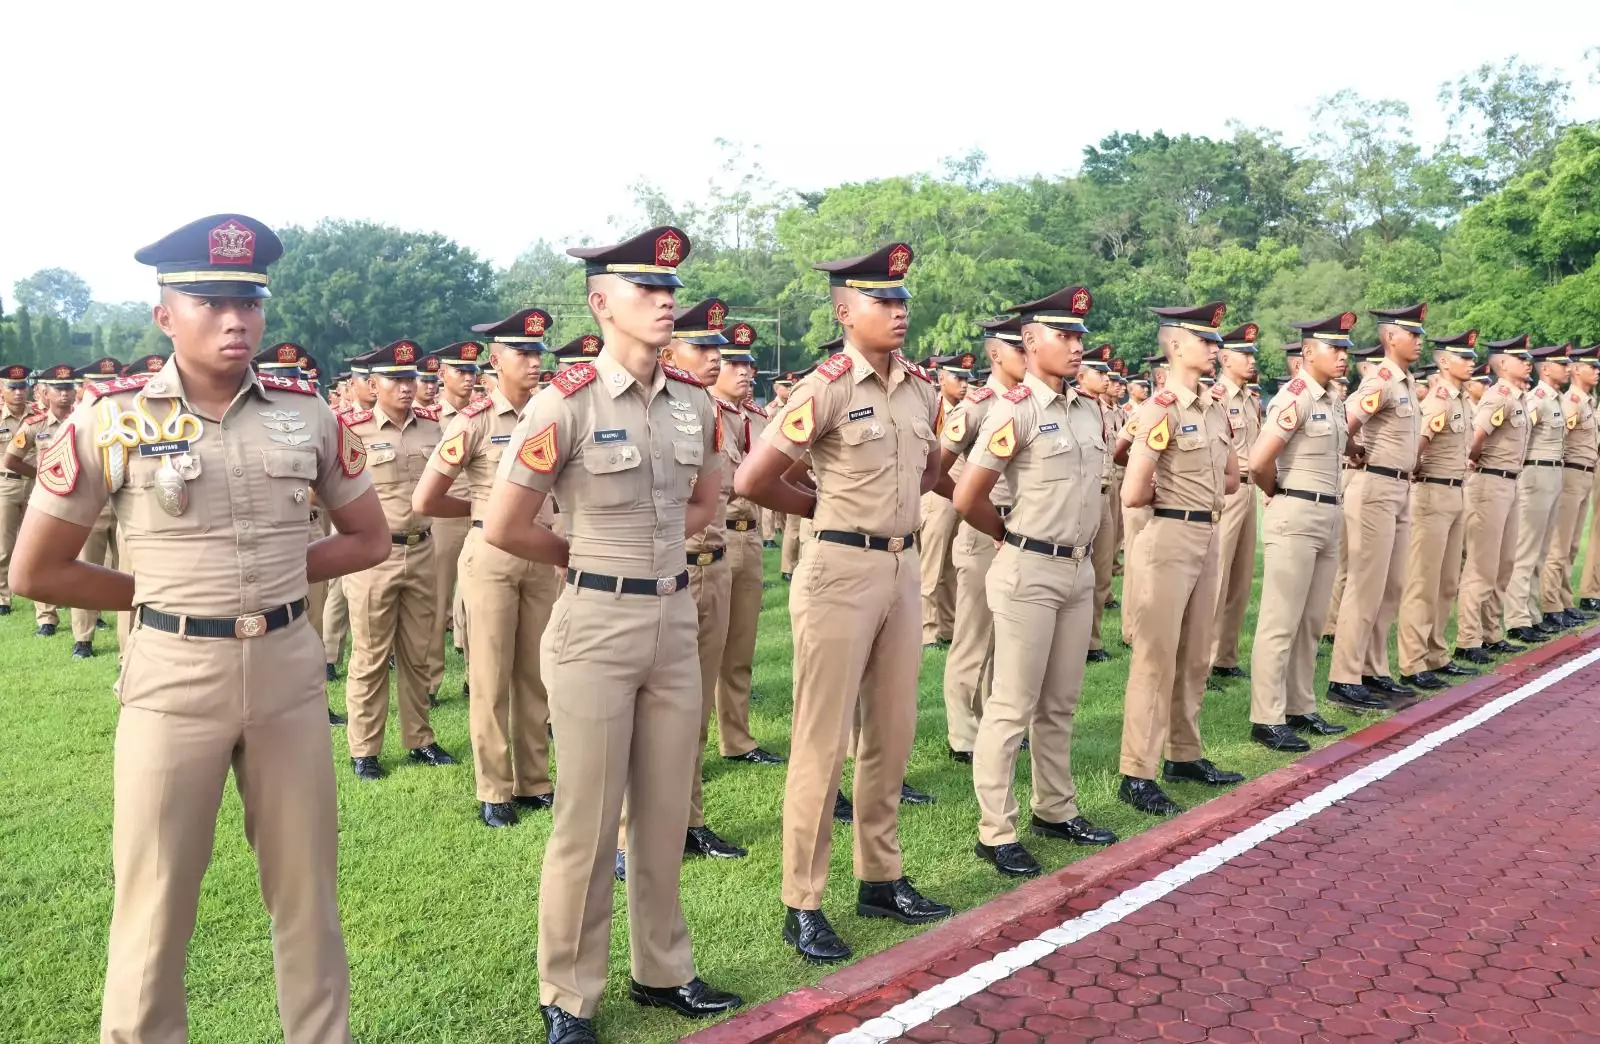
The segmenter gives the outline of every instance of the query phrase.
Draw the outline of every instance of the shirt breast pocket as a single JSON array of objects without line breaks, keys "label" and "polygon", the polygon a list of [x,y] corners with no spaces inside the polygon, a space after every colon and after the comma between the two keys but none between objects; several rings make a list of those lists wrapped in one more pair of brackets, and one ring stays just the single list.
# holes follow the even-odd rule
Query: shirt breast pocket
[{"label": "shirt breast pocket", "polygon": [[1174,442],[1177,449],[1184,451],[1193,451],[1203,449],[1207,443],[1203,432],[1197,430],[1190,432],[1180,432]]},{"label": "shirt breast pocket", "polygon": [[1040,477],[1046,482],[1060,482],[1076,479],[1079,474],[1079,459],[1078,446],[1068,434],[1047,434],[1039,436],[1040,441],[1047,440],[1040,450]]},{"label": "shirt breast pocket", "polygon": [[676,488],[686,499],[692,487],[693,481],[703,465],[705,448],[702,441],[673,441],[673,454],[681,484]]},{"label": "shirt breast pocket", "polygon": [[1509,418],[1509,421],[1512,427],[1520,429],[1526,426],[1527,421],[1523,410],[1513,410]]},{"label": "shirt breast pocket", "polygon": [[639,478],[642,456],[636,444],[613,443],[603,446],[586,447],[581,458],[584,470],[589,477],[585,482],[580,498],[585,505],[600,508],[622,507],[637,503],[640,499]]},{"label": "shirt breast pocket", "polygon": [[865,474],[880,472],[888,467],[893,452],[884,425],[878,422],[857,422],[840,428],[841,441],[847,449],[841,454],[840,466],[843,471]]},{"label": "shirt breast pocket", "polygon": [[367,464],[373,483],[380,486],[394,484],[402,479],[401,469],[397,462],[397,451],[390,446],[377,447],[369,446]]},{"label": "shirt breast pocket", "polygon": [[1325,437],[1332,433],[1332,423],[1328,420],[1308,419],[1304,425],[1304,432],[1309,437]]},{"label": "shirt breast pocket", "polygon": [[267,479],[267,511],[269,520],[276,523],[306,524],[309,519],[310,486],[317,474],[317,455],[312,451],[285,449],[262,450],[264,472]]},{"label": "shirt breast pocket", "polygon": [[1404,418],[1408,418],[1412,416],[1414,412],[1413,406],[1408,402],[1396,405],[1395,412],[1398,417]]},{"label": "shirt breast pocket", "polygon": [[1451,415],[1449,426],[1450,430],[1454,433],[1459,433],[1465,430],[1465,418],[1463,413],[1458,412]]}]

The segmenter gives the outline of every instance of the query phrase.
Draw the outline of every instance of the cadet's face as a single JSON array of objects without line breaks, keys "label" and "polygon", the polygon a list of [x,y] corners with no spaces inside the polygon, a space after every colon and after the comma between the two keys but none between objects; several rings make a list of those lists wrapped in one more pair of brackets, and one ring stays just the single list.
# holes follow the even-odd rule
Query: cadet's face
[{"label": "cadet's face", "polygon": [[835,310],[836,317],[848,333],[850,342],[861,351],[881,352],[897,350],[903,347],[908,327],[909,302],[904,299],[878,298],[853,290],[845,294]]},{"label": "cadet's face", "polygon": [[1025,328],[1025,336],[1029,341],[1038,367],[1044,374],[1069,380],[1079,375],[1083,354],[1083,339],[1081,334],[1064,332],[1042,324],[1034,323]]},{"label": "cadet's face", "polygon": [[674,324],[672,315],[675,305],[674,288],[639,285],[612,274],[595,279],[589,297],[589,304],[598,321],[614,326],[621,334],[657,351],[671,342]]},{"label": "cadet's face", "polygon": [[1566,382],[1568,373],[1568,365],[1563,362],[1547,362],[1540,365],[1540,374],[1542,379],[1553,386],[1558,387]]},{"label": "cadet's face", "polygon": [[1102,372],[1090,367],[1082,367],[1078,374],[1078,380],[1085,393],[1091,396],[1099,396],[1104,394],[1109,384],[1107,377]]},{"label": "cadet's face", "polygon": [[413,378],[376,377],[375,381],[378,405],[386,412],[403,412],[411,408],[416,397],[417,381]]},{"label": "cadet's face", "polygon": [[1296,356],[1286,356],[1286,366],[1288,374],[1292,378],[1300,374],[1303,364],[1303,360],[1302,356],[1294,355]]},{"label": "cadet's face", "polygon": [[1473,360],[1448,352],[1440,352],[1435,354],[1435,360],[1442,372],[1458,384],[1465,381],[1470,377],[1474,364]]},{"label": "cadet's face", "polygon": [[775,399],[781,404],[787,402],[792,391],[792,385],[784,384],[786,385],[775,385],[773,391]]},{"label": "cadet's face", "polygon": [[465,371],[445,364],[440,370],[440,377],[444,390],[457,397],[470,395],[476,379],[476,373],[472,371]]},{"label": "cadet's face", "polygon": [[1468,396],[1475,402],[1481,400],[1484,394],[1485,386],[1482,382],[1475,378],[1467,382],[1465,386]]},{"label": "cadet's face", "polygon": [[1397,361],[1408,366],[1416,363],[1420,356],[1421,338],[1418,332],[1386,323],[1385,328],[1390,331],[1385,351]]},{"label": "cadet's face", "polygon": [[1531,360],[1515,356],[1507,356],[1502,368],[1502,375],[1514,381],[1526,382],[1531,372]]},{"label": "cadet's face", "polygon": [[940,370],[940,389],[948,402],[958,402],[965,398],[969,381],[966,377]]},{"label": "cadet's face", "polygon": [[167,290],[153,312],[154,320],[187,365],[218,374],[243,372],[258,350],[264,329],[265,315],[263,299],[252,298],[199,297]]},{"label": "cadet's face", "polygon": [[46,407],[56,412],[64,412],[70,410],[76,398],[77,390],[75,386],[70,385],[62,386],[49,385],[45,387],[44,403]]},{"label": "cadet's face", "polygon": [[0,391],[0,396],[6,405],[14,410],[21,409],[27,402],[27,384],[23,382],[7,382],[3,387],[3,391]]},{"label": "cadet's face", "polygon": [[1335,347],[1322,342],[1308,342],[1304,348],[1304,369],[1318,384],[1326,386],[1331,382],[1341,380],[1345,377],[1348,369],[1348,355],[1344,349]]},{"label": "cadet's face", "polygon": [[1221,359],[1224,373],[1237,384],[1245,384],[1255,381],[1257,374],[1255,356],[1251,353],[1229,350],[1221,352]]},{"label": "cadet's face", "polygon": [[435,381],[424,381],[418,380],[416,388],[415,404],[419,406],[429,406],[437,399],[439,384]]},{"label": "cadet's face", "polygon": [[1148,398],[1149,392],[1146,385],[1129,385],[1129,398],[1135,403],[1142,403]]},{"label": "cadet's face", "polygon": [[715,388],[724,398],[735,401],[739,401],[750,395],[753,387],[755,368],[752,364],[743,362],[724,362],[715,383]]},{"label": "cadet's face", "polygon": [[715,346],[699,346],[678,340],[672,340],[670,348],[671,364],[688,371],[708,386],[715,385],[722,368],[720,349]]},{"label": "cadet's face", "polygon": [[377,400],[377,391],[373,379],[369,377],[352,378],[351,387],[352,394],[360,408],[369,410],[374,406]]},{"label": "cadet's face", "polygon": [[1586,392],[1592,390],[1600,380],[1600,370],[1596,364],[1586,363],[1577,363],[1571,369],[1571,377],[1573,385]]},{"label": "cadet's face", "polygon": [[503,393],[511,394],[514,390],[518,392],[531,392],[537,388],[539,374],[542,368],[542,353],[503,349],[496,357],[496,371]]},{"label": "cadet's face", "polygon": [[1176,330],[1171,361],[1176,365],[1197,370],[1200,374],[1208,376],[1214,374],[1217,345],[1203,338],[1191,331]]}]

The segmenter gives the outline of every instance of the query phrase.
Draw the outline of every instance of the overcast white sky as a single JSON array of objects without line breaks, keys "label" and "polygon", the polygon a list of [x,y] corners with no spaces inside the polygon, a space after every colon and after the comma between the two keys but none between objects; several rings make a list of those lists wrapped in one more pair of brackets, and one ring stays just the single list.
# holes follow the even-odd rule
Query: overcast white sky
[{"label": "overcast white sky", "polygon": [[1589,84],[1583,49],[1600,41],[1592,3],[1351,1],[1310,10],[1280,3],[1075,3],[1002,0],[887,3],[586,0],[385,4],[333,0],[230,4],[17,0],[6,7],[0,90],[7,132],[0,167],[0,297],[37,268],[62,266],[83,275],[99,300],[151,300],[154,278],[131,258],[137,248],[196,216],[236,209],[278,226],[339,216],[444,232],[503,266],[538,236],[562,244],[609,232],[609,218],[630,216],[629,184],[648,178],[680,198],[697,195],[718,167],[717,137],[753,145],[777,182],[802,189],[940,167],[941,159],[981,147],[999,176],[1076,171],[1083,147],[1116,130],[1225,135],[1228,119],[1280,129],[1292,145],[1304,142],[1314,100],[1344,87],[1408,102],[1424,143],[1444,133],[1436,92],[1440,82],[1511,55],[1567,71],[1575,85],[1575,116],[1600,115],[1600,90]]}]

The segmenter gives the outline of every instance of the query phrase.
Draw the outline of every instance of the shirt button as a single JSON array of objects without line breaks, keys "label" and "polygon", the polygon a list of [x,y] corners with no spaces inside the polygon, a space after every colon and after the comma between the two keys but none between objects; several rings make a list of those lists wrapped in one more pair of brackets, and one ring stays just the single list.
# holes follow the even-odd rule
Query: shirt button
[{"label": "shirt button", "polygon": [[255,573],[250,573],[245,575],[245,581],[248,583],[255,583],[257,578]]},{"label": "shirt button", "polygon": [[251,524],[249,520],[242,520],[238,522],[238,528],[242,530],[247,530],[250,528]]},{"label": "shirt button", "polygon": [[233,475],[238,476],[242,476],[243,470],[241,467],[235,466],[232,470]]},{"label": "shirt button", "polygon": [[297,459],[292,465],[292,470],[298,473],[301,469],[301,464]]}]

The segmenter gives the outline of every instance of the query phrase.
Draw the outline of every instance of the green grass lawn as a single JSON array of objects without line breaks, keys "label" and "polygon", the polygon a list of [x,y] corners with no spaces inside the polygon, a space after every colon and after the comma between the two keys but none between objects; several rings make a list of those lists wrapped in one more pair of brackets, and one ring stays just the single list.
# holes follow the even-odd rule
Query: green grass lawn
[{"label": "green grass lawn", "polygon": [[[355,1036],[359,1042],[498,1043],[541,1039],[535,950],[539,870],[550,817],[532,814],[515,830],[489,831],[476,818],[461,661],[452,653],[443,689],[448,701],[433,715],[439,741],[465,763],[440,770],[408,764],[393,722],[383,758],[392,775],[378,784],[361,784],[350,774],[342,731],[335,731],[341,826],[340,895],[352,969]],[[19,601],[13,615],[0,619],[0,810],[0,1024],[18,1044],[69,1044],[96,1040],[112,889],[110,858],[113,736],[116,724],[114,630],[99,631],[95,660],[72,661],[70,628],[50,640],[34,638],[31,606]],[[717,757],[714,737],[708,750],[707,819],[714,829],[752,851],[742,862],[690,861],[683,869],[682,892],[700,974],[758,1003],[828,973],[801,962],[780,940],[780,822],[784,768],[727,764]],[[190,954],[188,977],[192,1040],[249,1044],[279,1041],[268,932],[236,791],[229,785]],[[968,768],[947,760],[941,691],[944,650],[924,654],[918,735],[907,778],[939,799],[934,806],[902,809],[901,829],[907,872],[925,894],[967,910],[1010,886],[972,853],[978,814]],[[1156,823],[1115,801],[1123,692],[1128,663],[1115,612],[1104,623],[1112,662],[1089,666],[1075,734],[1074,762],[1084,814],[1126,838]],[[755,675],[754,734],[770,750],[788,751],[791,646],[783,585],[772,553]],[[1218,765],[1257,776],[1291,761],[1248,741],[1248,682],[1207,694],[1202,723],[1208,754]],[[609,988],[598,1022],[608,1040],[671,1041],[694,1027],[670,1014],[637,1008],[627,1000],[626,900],[619,886]],[[915,934],[915,929],[855,917],[849,828],[837,825],[826,911],[859,956],[879,951]],[[1087,856],[1092,850],[1029,837],[1028,845],[1049,870]],[[1167,789],[1189,807],[1215,795],[1205,787],[1179,784]],[[1019,798],[1026,816],[1029,758],[1019,763]],[[1355,726],[1371,722],[1325,707],[1327,718]],[[343,686],[335,684],[330,701],[342,710]],[[1246,666],[1254,607],[1244,626]]]}]

